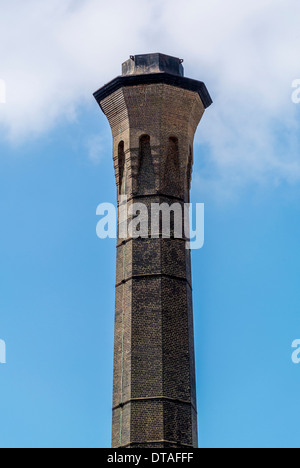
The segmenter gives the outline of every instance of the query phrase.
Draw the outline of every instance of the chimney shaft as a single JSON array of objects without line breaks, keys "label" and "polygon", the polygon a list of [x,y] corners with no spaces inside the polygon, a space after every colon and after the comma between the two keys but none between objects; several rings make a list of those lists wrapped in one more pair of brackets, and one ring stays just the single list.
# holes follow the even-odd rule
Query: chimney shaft
[{"label": "chimney shaft", "polygon": [[[158,238],[117,238],[117,272],[116,285],[112,444],[113,448],[186,448],[197,447],[197,423],[193,320],[190,251],[186,249],[185,239],[163,238],[160,231]],[[135,55],[123,64],[123,74],[96,92],[95,97],[110,123],[113,137],[113,154],[119,210],[123,195],[127,197],[127,210],[134,203],[143,203],[151,214],[150,206],[154,203],[172,205],[176,202],[182,208],[189,199],[193,158],[193,142],[195,131],[205,110],[212,102],[204,83],[183,77],[182,60],[161,54]]]}]

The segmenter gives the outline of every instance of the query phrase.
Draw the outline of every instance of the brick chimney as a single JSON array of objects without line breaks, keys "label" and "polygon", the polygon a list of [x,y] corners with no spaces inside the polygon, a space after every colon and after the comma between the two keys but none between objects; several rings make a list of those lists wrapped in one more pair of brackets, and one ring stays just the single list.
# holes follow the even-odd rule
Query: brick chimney
[{"label": "brick chimney", "polygon": [[[112,448],[190,448],[198,446],[192,293],[190,251],[186,249],[186,238],[165,238],[160,234],[157,238],[117,238],[117,268],[116,289]],[[113,154],[119,209],[122,195],[127,197],[127,208],[133,203],[144,203],[149,209],[152,203],[183,204],[189,201],[193,159],[193,140],[196,129],[205,110],[212,102],[204,83],[184,77],[182,60],[162,54],[133,55],[122,65],[122,74],[93,94],[110,123],[113,137]]]}]

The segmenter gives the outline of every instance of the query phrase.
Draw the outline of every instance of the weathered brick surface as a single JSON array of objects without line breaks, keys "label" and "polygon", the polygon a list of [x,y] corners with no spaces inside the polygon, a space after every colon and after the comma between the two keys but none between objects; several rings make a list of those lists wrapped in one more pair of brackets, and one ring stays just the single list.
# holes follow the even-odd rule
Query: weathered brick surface
[{"label": "weathered brick surface", "polygon": [[[197,446],[196,394],[190,252],[185,247],[185,239],[130,239],[117,240],[117,263],[113,405],[113,447],[143,447],[164,448]],[[134,202],[144,202],[149,208],[152,202],[174,204],[188,202],[191,179],[194,133],[205,109],[199,96],[196,92],[160,83],[119,88],[100,103],[111,125],[113,137],[113,152],[118,198],[126,193],[129,207]]]}]

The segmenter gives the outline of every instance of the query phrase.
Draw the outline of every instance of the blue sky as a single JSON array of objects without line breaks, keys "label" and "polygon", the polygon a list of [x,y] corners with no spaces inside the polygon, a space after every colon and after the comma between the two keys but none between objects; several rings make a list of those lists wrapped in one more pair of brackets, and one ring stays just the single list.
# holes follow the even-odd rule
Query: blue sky
[{"label": "blue sky", "polygon": [[[292,81],[300,77],[299,3],[295,1],[265,1],[239,2],[232,0],[207,2],[190,0],[189,7],[182,10],[182,3],[176,0],[115,2],[114,6],[92,0],[39,2],[12,0],[3,10],[0,20],[0,76],[7,84],[7,103],[0,105],[0,285],[0,338],[7,343],[7,365],[0,365],[0,447],[110,447],[115,268],[115,241],[96,238],[96,206],[102,202],[116,202],[110,127],[91,95],[96,89],[120,73],[120,64],[131,54],[159,51],[184,58],[186,76],[204,80],[215,102],[206,113],[196,134],[192,201],[205,203],[205,244],[202,250],[192,251],[199,425],[199,442],[202,447],[299,447],[300,389],[300,367],[291,362],[292,341],[300,338],[299,240],[300,236],[300,141],[299,136],[300,106],[291,102]],[[126,27],[135,10],[136,21],[125,36],[120,33],[120,25]],[[115,10],[120,12],[114,23],[116,34],[110,36]]]}]

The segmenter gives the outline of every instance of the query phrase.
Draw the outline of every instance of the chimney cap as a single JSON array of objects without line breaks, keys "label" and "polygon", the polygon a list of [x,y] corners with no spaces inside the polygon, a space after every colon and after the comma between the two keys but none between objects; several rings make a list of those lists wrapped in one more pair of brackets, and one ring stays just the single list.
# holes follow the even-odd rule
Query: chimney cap
[{"label": "chimney cap", "polygon": [[124,87],[141,85],[160,84],[165,84],[196,92],[198,93],[205,109],[212,105],[212,100],[208,91],[204,83],[196,80],[184,77],[182,62],[184,60],[174,57],[158,53],[156,54],[149,54],[130,56],[130,59],[123,63],[122,68],[122,75],[117,77],[96,91],[94,96],[101,108],[101,101],[119,89]]},{"label": "chimney cap", "polygon": [[135,75],[158,73],[166,73],[175,75],[180,76],[184,76],[184,69],[182,65],[183,59],[178,58],[163,54],[159,53],[152,53],[154,54],[131,55],[129,60],[128,60],[122,64],[122,76]]}]

